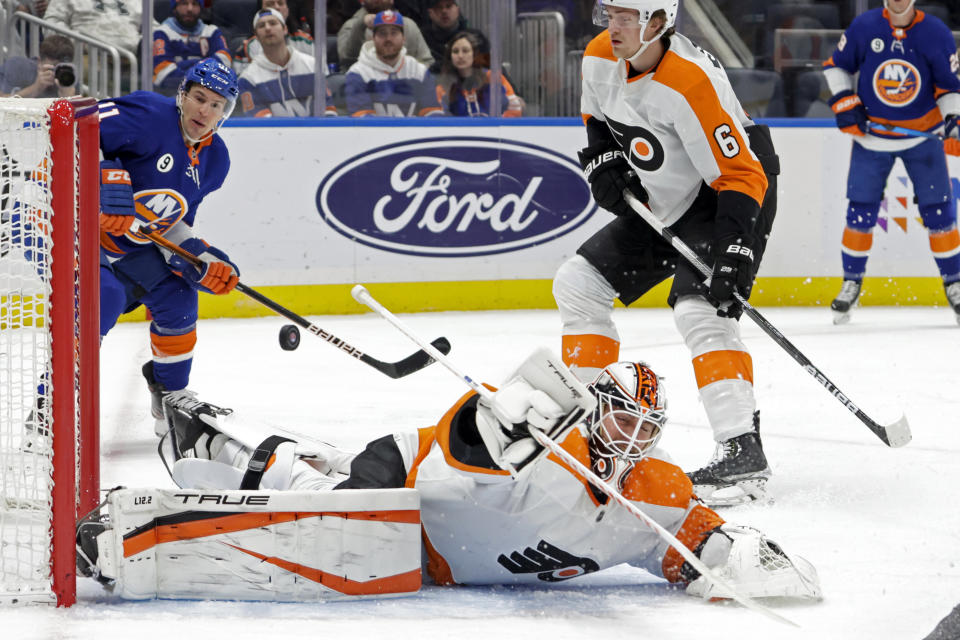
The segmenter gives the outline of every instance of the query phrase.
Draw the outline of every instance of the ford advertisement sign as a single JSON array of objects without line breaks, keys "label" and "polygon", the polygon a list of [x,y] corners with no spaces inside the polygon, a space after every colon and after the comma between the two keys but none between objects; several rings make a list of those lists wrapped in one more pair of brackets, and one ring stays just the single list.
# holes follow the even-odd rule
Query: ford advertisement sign
[{"label": "ford advertisement sign", "polygon": [[357,242],[387,251],[422,256],[445,257],[478,256],[519,250],[548,242],[577,228],[589,218],[596,208],[578,164],[568,157],[536,145],[490,138],[466,137],[445,137],[415,140],[381,147],[347,159],[326,176],[318,188],[316,200],[319,213],[334,230]]}]

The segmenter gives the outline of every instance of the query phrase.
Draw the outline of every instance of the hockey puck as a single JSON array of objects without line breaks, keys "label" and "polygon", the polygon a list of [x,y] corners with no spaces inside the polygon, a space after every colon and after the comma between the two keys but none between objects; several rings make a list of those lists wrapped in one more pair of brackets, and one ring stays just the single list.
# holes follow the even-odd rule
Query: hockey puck
[{"label": "hockey puck", "polygon": [[292,351],[297,349],[300,343],[300,333],[298,327],[294,325],[284,325],[281,329],[279,335],[279,341],[280,345],[283,350]]}]

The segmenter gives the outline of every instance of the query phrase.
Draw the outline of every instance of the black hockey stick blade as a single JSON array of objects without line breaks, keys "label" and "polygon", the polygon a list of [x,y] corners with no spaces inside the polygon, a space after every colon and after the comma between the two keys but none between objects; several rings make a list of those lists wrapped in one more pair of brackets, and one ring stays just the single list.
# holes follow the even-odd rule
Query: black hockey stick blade
[{"label": "black hockey stick blade", "polygon": [[[392,363],[379,361],[365,354],[361,355],[360,360],[373,367],[391,378],[399,378],[409,375],[434,363],[435,359],[422,349],[403,359]],[[448,340],[444,337],[439,337],[431,342],[432,346],[445,355],[450,352],[451,346]]]}]

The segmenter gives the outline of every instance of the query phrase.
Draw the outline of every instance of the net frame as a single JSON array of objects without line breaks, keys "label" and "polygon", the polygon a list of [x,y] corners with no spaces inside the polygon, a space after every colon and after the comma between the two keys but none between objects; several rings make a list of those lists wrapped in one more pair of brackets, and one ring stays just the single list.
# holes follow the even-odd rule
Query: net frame
[{"label": "net frame", "polygon": [[[34,407],[43,414],[34,418],[49,428],[52,450],[28,464],[42,467],[42,474],[49,468],[49,495],[42,505],[21,504],[4,496],[0,503],[9,526],[17,526],[17,521],[48,517],[49,553],[38,557],[49,566],[29,567],[33,571],[50,578],[46,587],[15,582],[20,576],[4,575],[0,565],[0,604],[54,603],[68,607],[76,601],[76,567],[75,528],[77,518],[96,507],[99,495],[99,222],[99,133],[97,104],[91,97],[54,100],[0,100],[0,110],[34,110],[42,116],[30,126],[47,131],[49,148],[40,167],[31,172],[31,187],[45,191],[40,200],[51,203],[43,223],[50,228],[43,244],[34,247],[49,264],[49,282],[33,305],[43,309],[33,328],[45,328],[50,353],[42,378],[44,404]],[[27,457],[5,457],[8,470]],[[7,429],[16,428],[7,414]],[[30,556],[29,562],[36,564],[39,560]]]}]

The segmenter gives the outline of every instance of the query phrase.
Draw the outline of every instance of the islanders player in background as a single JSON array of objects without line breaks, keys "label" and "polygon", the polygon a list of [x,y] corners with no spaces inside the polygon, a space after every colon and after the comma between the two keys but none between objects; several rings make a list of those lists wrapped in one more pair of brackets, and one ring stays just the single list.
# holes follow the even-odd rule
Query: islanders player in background
[{"label": "islanders player in background", "polygon": [[[710,505],[737,504],[762,497],[771,472],[759,436],[751,356],[741,339],[738,319],[743,311],[734,300],[735,291],[748,298],[776,212],[776,177],[780,168],[767,127],[753,124],[739,103],[722,68],[715,58],[672,29],[678,10],[678,0],[596,0],[593,21],[608,28],[591,42],[584,53],[582,109],[588,144],[579,155],[596,204],[618,216],[578,248],[577,254],[559,267],[552,286],[561,317],[563,361],[585,381],[619,358],[620,339],[612,318],[614,298],[629,306],[663,280],[674,277],[668,299],[678,328],[690,352],[700,395],[718,450],[712,462],[690,474],[697,495]],[[658,218],[714,267],[710,284],[628,206],[621,193],[628,187]]]},{"label": "islanders player in background", "polygon": [[[900,158],[913,185],[921,218],[928,231],[930,247],[945,287],[946,296],[960,323],[960,237],[956,224],[956,208],[942,143],[938,140],[886,132],[871,122],[960,137],[960,84],[956,43],[948,27],[939,19],[915,8],[913,0],[884,0],[884,8],[872,9],[855,18],[840,40],[837,49],[824,65],[838,128],[854,136],[847,185],[848,211],[842,243],[843,286],[831,305],[837,325],[849,321],[850,309],[858,300],[886,181],[896,159]],[[860,73],[855,85],[853,75]]]},{"label": "islanders player in background", "polygon": [[[143,305],[151,312],[150,334],[153,358],[142,369],[152,395],[152,415],[158,419],[163,417],[162,396],[186,388],[190,375],[198,314],[198,291],[222,295],[236,287],[239,271],[226,254],[195,235],[192,229],[201,200],[222,185],[230,165],[226,146],[216,132],[234,109],[238,93],[237,77],[230,68],[214,58],[206,58],[187,71],[175,98],[142,91],[100,102],[101,182],[101,234],[100,327],[101,339],[111,330],[120,315]],[[160,249],[137,229],[143,223],[203,261],[202,269],[193,266],[180,257]]]}]

